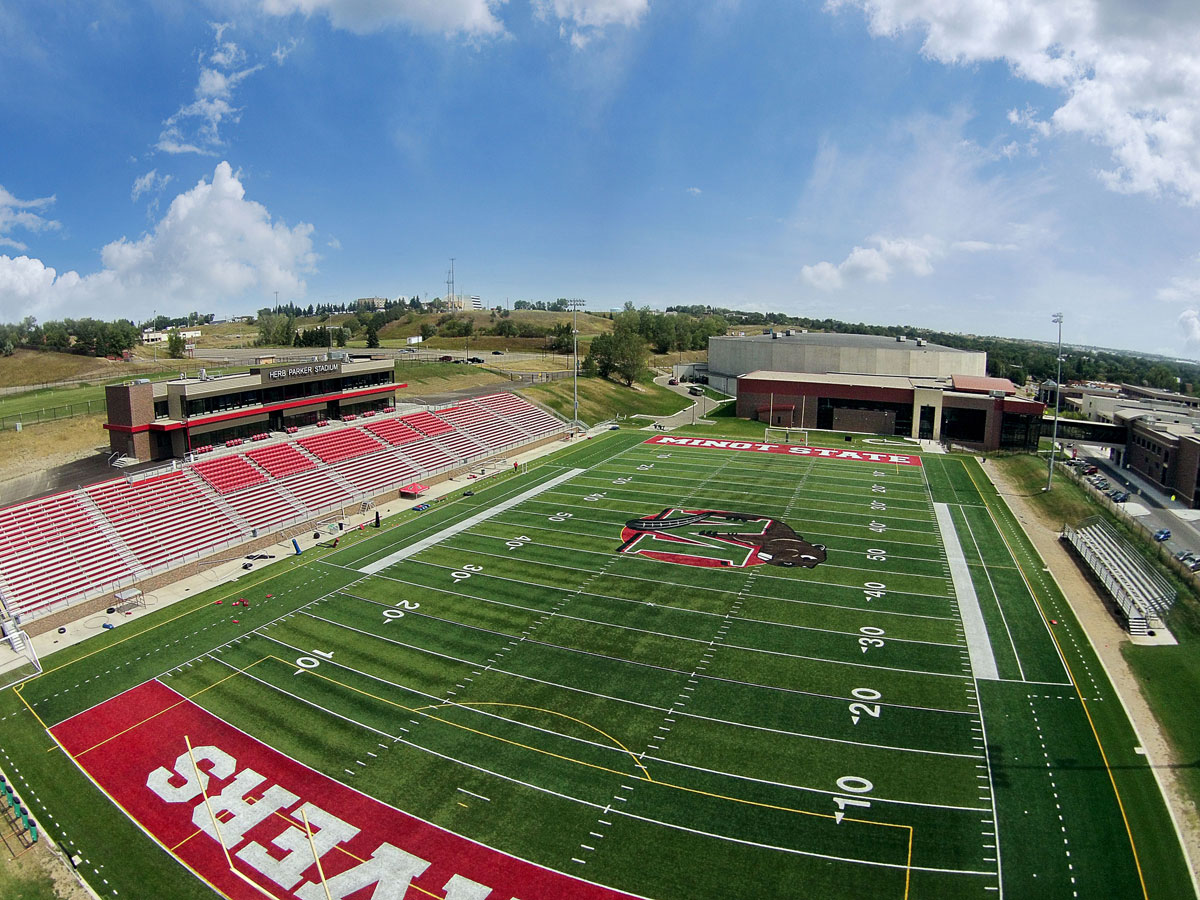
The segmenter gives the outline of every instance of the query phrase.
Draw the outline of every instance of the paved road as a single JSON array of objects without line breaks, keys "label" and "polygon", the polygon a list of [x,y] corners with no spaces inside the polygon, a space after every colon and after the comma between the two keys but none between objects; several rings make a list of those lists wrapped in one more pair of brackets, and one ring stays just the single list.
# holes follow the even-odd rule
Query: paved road
[{"label": "paved road", "polygon": [[[1177,513],[1189,509],[1188,505],[1178,500],[1171,500],[1169,496],[1128,469],[1119,469],[1099,448],[1079,445],[1079,455],[1098,467],[1113,486],[1119,485],[1131,492],[1130,502],[1139,503],[1149,510],[1148,515],[1132,517],[1152,533],[1161,528],[1171,529],[1172,538],[1165,543],[1172,553],[1182,550],[1200,552],[1200,529],[1195,522],[1180,517]],[[1096,490],[1084,482],[1088,491]]]},{"label": "paved road", "polygon": [[694,424],[698,419],[709,413],[719,405],[719,401],[715,401],[707,396],[694,397],[689,394],[690,385],[668,385],[671,375],[662,375],[654,378],[654,383],[673,391],[695,402],[690,406],[679,412],[670,416],[652,417],[646,417],[648,424],[658,423],[666,430],[671,430],[686,425]]}]

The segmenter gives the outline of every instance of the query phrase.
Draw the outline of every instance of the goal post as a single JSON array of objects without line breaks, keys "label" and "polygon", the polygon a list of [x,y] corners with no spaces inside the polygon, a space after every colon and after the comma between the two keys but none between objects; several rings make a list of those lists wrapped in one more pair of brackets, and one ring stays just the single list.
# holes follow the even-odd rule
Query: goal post
[{"label": "goal post", "polygon": [[0,690],[6,689],[42,673],[42,668],[39,657],[34,648],[30,636],[22,629],[15,619],[7,618],[0,623],[1,642],[5,656],[10,649],[14,658],[12,664],[5,666],[0,675]]},{"label": "goal post", "polygon": [[807,446],[809,439],[809,433],[807,429],[767,426],[764,430],[764,442],[769,443],[799,444]]}]

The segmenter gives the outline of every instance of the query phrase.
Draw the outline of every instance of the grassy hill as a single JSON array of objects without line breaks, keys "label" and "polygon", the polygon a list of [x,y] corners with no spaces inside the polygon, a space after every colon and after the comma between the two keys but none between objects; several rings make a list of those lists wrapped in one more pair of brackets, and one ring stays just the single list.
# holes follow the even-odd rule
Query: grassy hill
[{"label": "grassy hill", "polygon": [[[579,418],[591,425],[612,418],[618,414],[627,416],[636,414],[667,415],[680,411],[690,405],[689,399],[652,383],[638,384],[631,388],[606,379],[596,378],[579,378]],[[550,383],[530,386],[521,390],[531,399],[547,406],[570,419],[573,411],[573,379],[566,378]]]}]

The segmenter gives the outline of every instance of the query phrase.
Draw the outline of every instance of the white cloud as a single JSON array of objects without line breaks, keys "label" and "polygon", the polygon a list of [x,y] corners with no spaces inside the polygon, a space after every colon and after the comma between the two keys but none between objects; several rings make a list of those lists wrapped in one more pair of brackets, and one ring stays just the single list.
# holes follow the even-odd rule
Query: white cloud
[{"label": "white cloud", "polygon": [[238,69],[245,61],[245,52],[235,43],[224,40],[224,34],[231,26],[223,23],[213,25],[215,36],[215,47],[205,60],[203,56],[193,101],[183,106],[163,123],[163,129],[155,146],[160,151],[172,154],[192,153],[214,155],[225,143],[220,134],[221,127],[228,122],[236,123],[240,118],[241,110],[232,105],[234,90],[248,77],[264,67],[260,64]]},{"label": "white cloud", "polygon": [[1112,191],[1176,195],[1189,205],[1200,203],[1200,4],[1114,0],[827,0],[826,8],[835,11],[847,6],[862,9],[874,35],[892,35],[913,28],[924,31],[923,52],[927,57],[949,64],[969,64],[1004,59],[1016,76],[1064,93],[1065,101],[1045,120],[1028,110],[1011,112],[1010,120],[1044,134],[1076,134],[1099,143],[1110,150],[1114,166],[1099,176]]},{"label": "white cloud", "polygon": [[223,308],[245,295],[264,297],[276,290],[287,295],[302,296],[305,290],[304,274],[314,271],[316,260],[312,247],[312,225],[301,223],[292,228],[274,221],[263,205],[246,199],[243,185],[226,161],[216,165],[211,182],[203,179],[194,188],[178,195],[153,231],[133,241],[123,237],[106,245],[101,251],[102,269],[84,277],[73,271],[62,273],[33,257],[0,255],[0,321],[14,321],[31,312],[41,317],[107,309],[133,318],[169,301],[181,308]]},{"label": "white cloud", "polygon": [[1184,343],[1187,347],[1194,349],[1200,348],[1200,311],[1190,309],[1183,312],[1178,319]]},{"label": "white cloud", "polygon": [[325,15],[334,27],[363,35],[396,25],[419,31],[449,34],[461,34],[477,38],[503,35],[504,29],[495,12],[508,0],[261,0],[261,8],[268,14],[282,16],[298,13],[306,16]]},{"label": "white cloud", "polygon": [[159,175],[156,168],[136,178],[131,190],[131,201],[136,202],[143,194],[152,193],[156,195],[163,190],[172,179],[172,175]]},{"label": "white cloud", "polygon": [[335,236],[329,238],[327,242],[327,246],[335,250],[342,250],[342,245],[339,239]]},{"label": "white cloud", "polygon": [[701,189],[693,186],[694,187],[688,187],[686,190],[687,193],[693,196],[699,196],[703,193]]},{"label": "white cloud", "polygon": [[1192,278],[1177,276],[1171,279],[1168,285],[1159,289],[1156,295],[1158,299],[1167,302],[1200,302],[1200,278]]},{"label": "white cloud", "polygon": [[835,264],[825,261],[801,269],[801,278],[820,290],[830,291],[840,289],[848,284],[867,282],[883,283],[888,281],[897,269],[919,276],[927,276],[933,273],[932,261],[945,253],[943,242],[930,236],[917,239],[893,239],[876,236],[868,239],[875,247],[855,246],[841,263]]},{"label": "white cloud", "polygon": [[293,37],[290,40],[287,46],[277,44],[275,49],[271,55],[276,64],[281,65],[292,52],[297,48],[300,43],[298,39]]},{"label": "white cloud", "polygon": [[27,245],[10,236],[13,229],[20,228],[35,233],[58,229],[61,225],[57,221],[46,218],[34,210],[45,210],[54,203],[56,198],[52,196],[30,200],[20,200],[0,185],[0,246],[6,246],[18,250],[25,250]]},{"label": "white cloud", "polygon": [[631,28],[638,26],[649,8],[649,0],[532,0],[535,15],[544,20],[559,22],[561,36],[568,38],[575,49],[583,49],[595,37],[601,34],[611,26]]}]

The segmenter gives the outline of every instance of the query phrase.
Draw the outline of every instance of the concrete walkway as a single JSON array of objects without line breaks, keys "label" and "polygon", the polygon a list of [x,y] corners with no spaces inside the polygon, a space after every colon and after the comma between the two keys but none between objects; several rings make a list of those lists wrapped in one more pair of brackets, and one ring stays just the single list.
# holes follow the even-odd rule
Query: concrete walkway
[{"label": "concrete walkway", "polygon": [[689,393],[690,385],[668,385],[671,375],[662,375],[654,378],[654,383],[693,401],[692,405],[672,415],[662,416],[637,415],[630,418],[648,421],[644,430],[663,431],[670,431],[686,425],[713,424],[702,420],[704,416],[719,406],[721,402],[712,399],[706,395],[694,397]]}]

